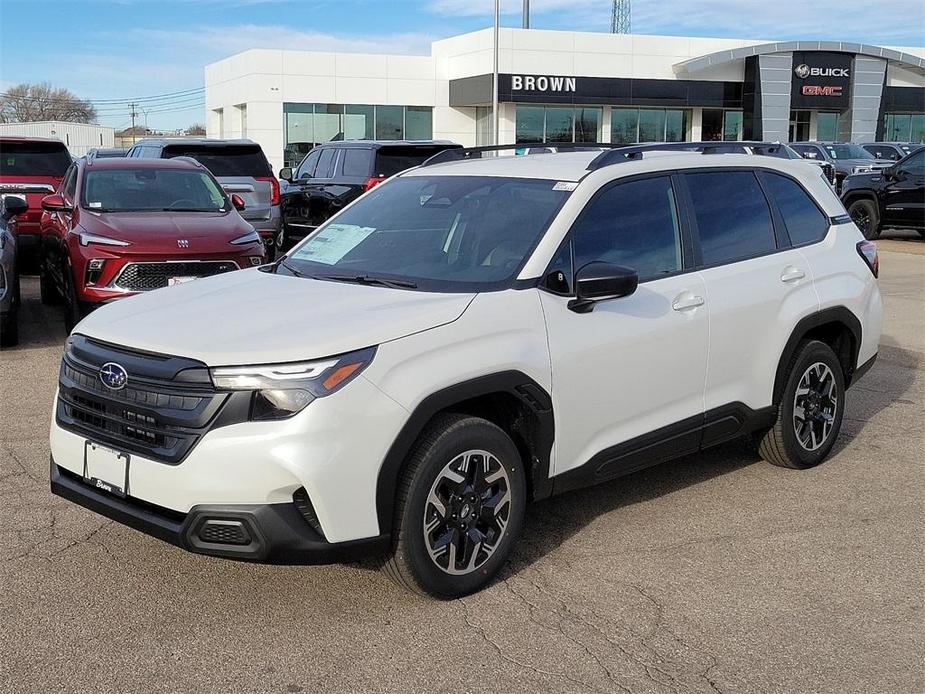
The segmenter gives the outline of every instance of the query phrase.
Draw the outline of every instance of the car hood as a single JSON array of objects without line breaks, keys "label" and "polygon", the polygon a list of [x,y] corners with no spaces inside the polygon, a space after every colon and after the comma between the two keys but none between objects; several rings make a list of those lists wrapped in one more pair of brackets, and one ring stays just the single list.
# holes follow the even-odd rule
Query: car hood
[{"label": "car hood", "polygon": [[849,167],[862,166],[878,168],[884,168],[892,165],[893,162],[888,160],[872,159],[862,159],[840,159],[836,160],[836,164],[844,165]]},{"label": "car hood", "polygon": [[171,212],[101,213],[81,210],[79,222],[81,227],[90,233],[132,243],[132,252],[169,249],[175,252],[178,246],[177,241],[183,239],[190,242],[189,249],[195,253],[196,248],[205,251],[213,251],[216,243],[224,245],[229,241],[250,231],[253,227],[234,212],[205,212],[199,213]]},{"label": "car hood", "polygon": [[213,366],[296,361],[326,357],[390,341],[454,321],[465,311],[475,294],[444,294],[366,286],[279,275],[255,269],[233,272],[141,294],[105,305],[82,320],[74,331],[94,339],[139,350],[196,359]]}]

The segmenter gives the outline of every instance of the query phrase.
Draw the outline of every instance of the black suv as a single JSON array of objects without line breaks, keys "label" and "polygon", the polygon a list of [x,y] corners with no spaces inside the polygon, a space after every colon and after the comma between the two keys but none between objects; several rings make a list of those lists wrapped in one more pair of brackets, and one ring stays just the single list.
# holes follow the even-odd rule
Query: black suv
[{"label": "black suv", "polygon": [[925,147],[925,145],[914,143],[892,142],[875,142],[873,143],[863,143],[860,145],[877,159],[896,161],[913,152],[921,148]]},{"label": "black suv", "polygon": [[280,170],[280,178],[288,183],[282,194],[281,205],[283,250],[288,250],[330,217],[362,194],[390,176],[418,165],[437,153],[449,149],[459,149],[461,145],[448,141],[394,141],[346,140],[325,143],[312,149],[295,169],[287,167]]},{"label": "black suv", "polygon": [[850,215],[867,239],[876,239],[883,228],[894,227],[915,229],[925,238],[925,149],[918,149],[884,170],[852,175],[845,179],[842,192],[842,200]]}]

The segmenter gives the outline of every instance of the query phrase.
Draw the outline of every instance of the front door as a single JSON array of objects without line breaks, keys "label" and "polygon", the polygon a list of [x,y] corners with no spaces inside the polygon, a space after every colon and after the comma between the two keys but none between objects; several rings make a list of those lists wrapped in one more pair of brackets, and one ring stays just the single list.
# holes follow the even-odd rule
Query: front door
[{"label": "front door", "polygon": [[894,166],[884,192],[884,213],[883,226],[887,227],[891,225],[916,227],[920,229],[925,227],[925,150],[921,150]]},{"label": "front door", "polygon": [[[641,283],[631,296],[598,302],[590,313],[577,313],[567,308],[570,296],[541,292],[552,364],[553,401],[556,420],[554,474],[559,475],[586,466],[576,473],[591,482],[623,474],[642,464],[656,462],[666,441],[673,454],[695,451],[699,444],[708,331],[703,282],[697,272],[690,271],[689,248],[683,243],[672,177],[661,175],[611,184],[593,197],[570,231],[570,243],[560,257],[561,267],[577,269],[590,262],[601,261],[636,269]],[[638,437],[656,432],[652,440],[643,441]],[[650,455],[633,456],[646,448]]]}]

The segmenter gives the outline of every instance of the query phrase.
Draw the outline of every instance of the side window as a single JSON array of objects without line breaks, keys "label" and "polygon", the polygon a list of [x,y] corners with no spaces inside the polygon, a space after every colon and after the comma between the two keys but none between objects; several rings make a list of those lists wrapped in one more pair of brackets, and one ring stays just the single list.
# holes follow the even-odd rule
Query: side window
[{"label": "side window", "polygon": [[348,177],[369,177],[371,170],[372,150],[366,149],[348,149],[344,149],[343,162],[343,176]]},{"label": "side window", "polygon": [[773,251],[776,247],[770,212],[766,199],[753,172],[749,171],[716,171],[684,174],[690,191],[704,265],[709,266],[732,262]]},{"label": "side window", "polygon": [[641,281],[654,279],[680,270],[682,266],[681,238],[676,205],[670,177],[657,177],[617,184],[604,190],[589,202],[574,225],[572,233],[576,270],[590,262],[601,261],[636,269]]},{"label": "side window", "polygon": [[325,179],[332,178],[334,174],[334,168],[338,150],[335,147],[322,150],[313,178]]},{"label": "side window", "polygon": [[313,178],[315,168],[322,151],[316,149],[309,153],[302,162],[298,168],[296,176],[296,180]]},{"label": "side window", "polygon": [[761,178],[770,196],[777,207],[793,245],[800,245],[817,242],[823,239],[828,231],[829,225],[827,216],[822,213],[802,187],[794,181],[784,176],[768,172],[761,172]]},{"label": "side window", "polygon": [[908,157],[898,168],[899,170],[909,174],[918,176],[925,175],[925,150],[921,150],[916,153]]}]

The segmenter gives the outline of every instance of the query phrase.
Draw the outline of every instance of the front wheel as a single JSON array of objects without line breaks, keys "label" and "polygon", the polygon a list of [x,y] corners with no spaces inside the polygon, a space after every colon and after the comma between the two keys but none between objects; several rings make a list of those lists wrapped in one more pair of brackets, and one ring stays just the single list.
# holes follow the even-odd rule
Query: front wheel
[{"label": "front wheel", "polygon": [[849,215],[866,239],[870,240],[874,240],[878,238],[880,234],[880,226],[879,211],[877,205],[874,201],[867,199],[862,199],[854,201],[850,204],[848,209]]},{"label": "front wheel", "polygon": [[832,449],[839,432],[845,408],[845,382],[841,364],[833,350],[826,344],[812,339],[799,345],[789,367],[787,379],[778,407],[777,418],[774,425],[759,441],[759,452],[762,458],[778,466],[799,469],[812,467],[822,462]]},{"label": "front wheel", "polygon": [[504,431],[486,420],[470,416],[450,414],[439,416],[420,437],[399,483],[393,552],[384,565],[385,572],[401,585],[415,592],[445,599],[461,597],[483,588],[503,566],[520,534],[523,525],[527,490],[524,467],[516,446]]},{"label": "front wheel", "polygon": [[65,328],[68,334],[72,331],[77,324],[85,316],[87,312],[85,304],[78,299],[72,271],[69,263],[62,268],[62,272],[64,280],[64,318]]}]

